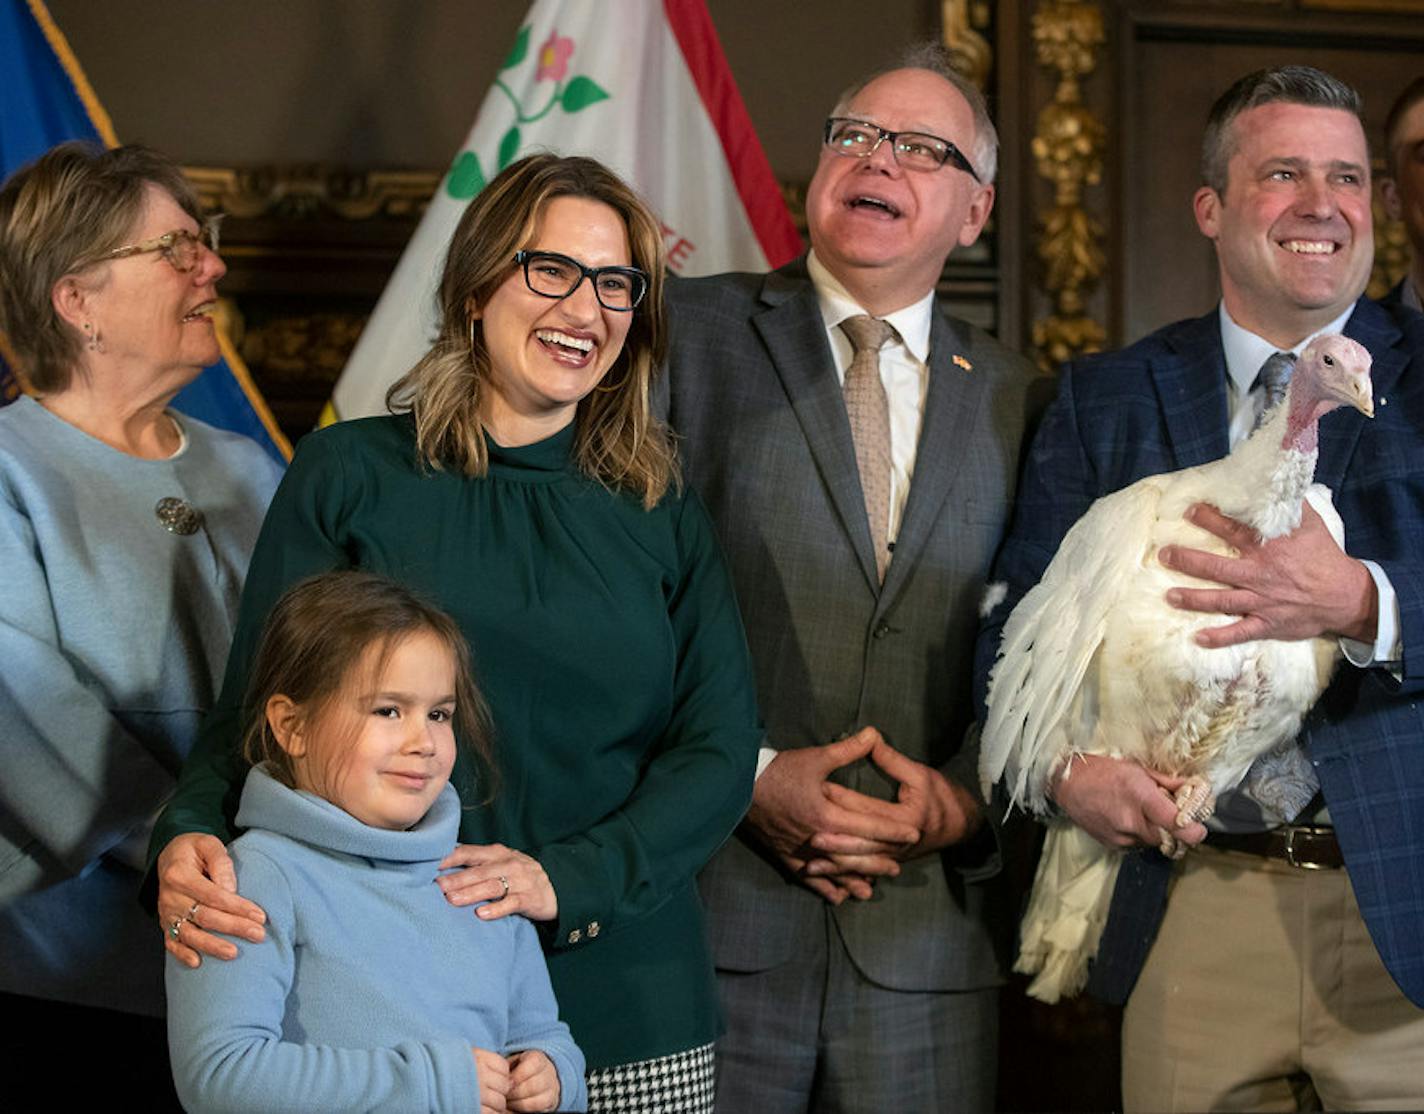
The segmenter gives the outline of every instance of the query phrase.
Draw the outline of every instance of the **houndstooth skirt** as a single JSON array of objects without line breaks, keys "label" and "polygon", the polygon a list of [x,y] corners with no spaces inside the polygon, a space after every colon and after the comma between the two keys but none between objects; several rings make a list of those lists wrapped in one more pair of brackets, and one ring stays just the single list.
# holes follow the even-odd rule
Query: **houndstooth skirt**
[{"label": "houndstooth skirt", "polygon": [[712,1114],[714,1107],[715,1069],[713,1045],[709,1044],[664,1057],[592,1070],[587,1075],[590,1114]]}]

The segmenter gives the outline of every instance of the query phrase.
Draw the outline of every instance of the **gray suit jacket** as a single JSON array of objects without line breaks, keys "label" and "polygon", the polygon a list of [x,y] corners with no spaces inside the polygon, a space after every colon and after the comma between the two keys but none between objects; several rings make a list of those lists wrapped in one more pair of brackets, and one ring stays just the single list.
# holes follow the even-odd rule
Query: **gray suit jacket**
[{"label": "gray suit jacket", "polygon": [[[686,473],[713,515],[733,574],[756,668],[759,696],[770,744],[780,749],[822,744],[872,724],[900,751],[976,786],[975,755],[964,741],[972,720],[971,664],[979,601],[1010,510],[1033,368],[984,333],[937,311],[931,331],[930,380],[911,491],[883,589],[878,583],[846,411],[813,287],[802,259],[768,275],[729,275],[670,283],[672,346],[662,402],[682,442]],[[895,989],[969,989],[999,982],[1003,917],[990,912],[993,889],[982,884],[999,866],[992,832],[969,845],[907,863],[899,879],[879,883],[873,901],[845,903],[834,915],[853,960],[873,981]],[[714,955],[722,969],[762,971],[783,962],[824,928],[823,901],[784,874],[755,841],[740,833],[720,851],[701,876]],[[837,778],[861,791],[889,798],[895,785],[865,761]]]}]

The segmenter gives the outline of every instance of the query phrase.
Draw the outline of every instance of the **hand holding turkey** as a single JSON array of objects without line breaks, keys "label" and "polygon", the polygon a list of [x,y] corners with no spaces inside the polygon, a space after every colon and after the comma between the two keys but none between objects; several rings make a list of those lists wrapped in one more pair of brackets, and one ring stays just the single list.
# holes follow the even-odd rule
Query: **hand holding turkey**
[{"label": "hand holding turkey", "polygon": [[1219,588],[1172,588],[1167,594],[1168,603],[1181,609],[1241,616],[1235,623],[1198,631],[1196,641],[1203,647],[1221,647],[1261,639],[1297,640],[1321,636],[1342,636],[1373,643],[1377,624],[1377,589],[1366,567],[1341,549],[1314,508],[1305,503],[1300,526],[1293,532],[1265,542],[1248,526],[1226,516],[1208,503],[1191,506],[1186,519],[1231,545],[1239,555],[1231,558],[1181,546],[1165,546],[1158,558],[1168,568],[1223,585]]}]

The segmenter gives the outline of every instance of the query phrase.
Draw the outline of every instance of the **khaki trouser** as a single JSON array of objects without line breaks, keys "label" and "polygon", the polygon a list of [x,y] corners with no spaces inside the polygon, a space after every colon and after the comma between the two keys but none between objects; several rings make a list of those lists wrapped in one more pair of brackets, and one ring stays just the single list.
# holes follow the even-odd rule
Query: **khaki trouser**
[{"label": "khaki trouser", "polygon": [[1344,869],[1303,870],[1279,861],[1204,848],[1189,853],[1173,879],[1165,920],[1125,1011],[1123,1034],[1123,1087],[1125,1111],[1289,1111],[1301,1109],[1378,1110],[1424,1109],[1424,1013],[1404,997],[1387,973],[1371,941]]}]

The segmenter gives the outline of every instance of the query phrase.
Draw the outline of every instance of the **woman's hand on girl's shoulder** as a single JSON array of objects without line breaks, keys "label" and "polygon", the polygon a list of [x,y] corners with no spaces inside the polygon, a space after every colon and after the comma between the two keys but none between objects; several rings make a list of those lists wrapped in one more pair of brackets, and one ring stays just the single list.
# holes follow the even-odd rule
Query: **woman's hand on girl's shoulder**
[{"label": "woman's hand on girl's shoulder", "polygon": [[475,912],[482,920],[494,920],[517,912],[532,921],[552,921],[558,918],[558,902],[553,888],[541,864],[530,856],[499,844],[483,845],[459,844],[439,865],[447,872],[436,880],[450,904],[462,907],[485,901]]},{"label": "woman's hand on girl's shoulder", "polygon": [[159,886],[157,910],[166,949],[188,968],[199,967],[202,955],[225,960],[237,957],[237,946],[214,933],[223,933],[259,944],[265,937],[265,913],[258,905],[238,895],[234,864],[221,840],[207,833],[186,833],[171,839],[160,854],[155,867]]}]

